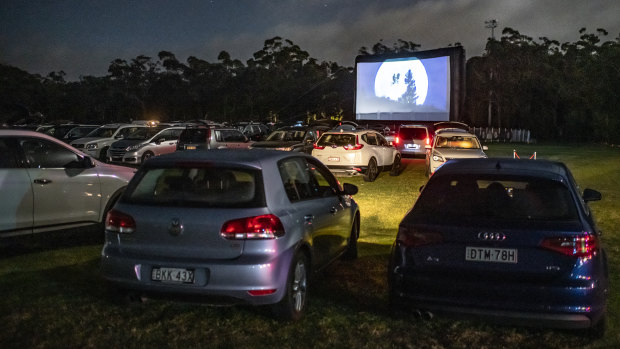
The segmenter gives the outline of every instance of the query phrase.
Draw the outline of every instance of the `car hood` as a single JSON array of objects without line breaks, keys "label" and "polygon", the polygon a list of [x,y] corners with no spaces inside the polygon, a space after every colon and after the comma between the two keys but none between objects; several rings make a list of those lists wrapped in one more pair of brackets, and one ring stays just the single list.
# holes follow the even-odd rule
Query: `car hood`
[{"label": "car hood", "polygon": [[432,151],[441,155],[445,158],[453,159],[464,158],[478,158],[476,157],[482,158],[487,157],[485,153],[480,149],[469,149],[453,148],[449,148],[437,149],[437,148]]},{"label": "car hood", "polygon": [[112,147],[117,148],[126,148],[126,147],[134,145],[143,143],[147,143],[147,141],[145,140],[136,140],[128,139],[124,139],[114,142],[112,145]]},{"label": "car hood", "polygon": [[274,148],[285,147],[289,147],[297,145],[301,145],[302,143],[298,141],[259,141],[261,142],[256,142],[251,145],[254,148]]}]

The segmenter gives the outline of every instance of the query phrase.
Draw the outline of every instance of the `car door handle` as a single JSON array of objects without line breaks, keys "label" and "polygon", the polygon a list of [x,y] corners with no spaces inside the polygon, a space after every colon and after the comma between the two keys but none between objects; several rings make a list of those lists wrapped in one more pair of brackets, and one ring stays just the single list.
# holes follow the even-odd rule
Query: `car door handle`
[{"label": "car door handle", "polygon": [[304,218],[305,222],[309,222],[308,223],[312,222],[313,218],[314,220],[314,215],[305,215]]},{"label": "car door handle", "polygon": [[39,184],[48,184],[52,182],[51,180],[47,179],[36,179],[35,178],[34,183]]}]

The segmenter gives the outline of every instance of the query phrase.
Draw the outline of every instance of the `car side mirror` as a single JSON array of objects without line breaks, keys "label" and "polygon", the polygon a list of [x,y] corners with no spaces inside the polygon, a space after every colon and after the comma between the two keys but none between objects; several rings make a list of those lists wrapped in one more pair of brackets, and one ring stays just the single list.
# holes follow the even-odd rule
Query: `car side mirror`
[{"label": "car side mirror", "polygon": [[597,191],[592,189],[586,188],[583,193],[582,199],[586,202],[597,201],[601,201],[602,197],[601,193]]},{"label": "car side mirror", "polygon": [[358,187],[355,185],[348,183],[343,183],[342,188],[343,186],[343,189],[342,194],[347,195],[354,195],[358,193]]},{"label": "car side mirror", "polygon": [[78,160],[74,160],[68,163],[63,167],[65,168],[70,169],[91,168],[95,166],[93,161],[91,157],[87,156],[83,157],[79,157],[79,159]]}]

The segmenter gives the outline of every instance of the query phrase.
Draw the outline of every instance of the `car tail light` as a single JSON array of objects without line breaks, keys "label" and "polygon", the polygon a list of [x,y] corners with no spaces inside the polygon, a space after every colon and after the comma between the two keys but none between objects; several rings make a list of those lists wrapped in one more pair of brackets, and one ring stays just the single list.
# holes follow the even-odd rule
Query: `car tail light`
[{"label": "car tail light", "polygon": [[541,242],[540,246],[547,249],[569,256],[580,257],[590,257],[596,251],[598,244],[597,236],[587,233],[586,234],[571,236],[546,238]]},{"label": "car tail light", "polygon": [[131,216],[116,210],[111,210],[106,217],[105,226],[105,230],[113,232],[122,233],[133,233],[136,228],[136,224],[134,220]]},{"label": "car tail light", "polygon": [[325,146],[319,146],[316,144],[314,144],[313,147],[314,149],[318,149],[321,150],[325,148]]},{"label": "car tail light", "polygon": [[425,143],[426,145],[430,145],[430,137],[426,137],[425,139]]},{"label": "car tail light", "polygon": [[394,144],[400,144],[400,140],[399,136],[396,136],[394,139]]},{"label": "car tail light", "polygon": [[356,144],[354,145],[345,145],[344,148],[346,150],[358,150],[363,148],[363,144],[360,144],[359,141],[359,136],[356,136]]},{"label": "car tail light", "polygon": [[252,290],[248,291],[248,294],[252,296],[262,296],[274,294],[277,290],[278,289],[266,289],[264,290]]},{"label": "car tail light", "polygon": [[442,242],[443,238],[442,234],[436,231],[429,230],[423,229],[400,226],[397,239],[404,245],[410,247],[416,247],[426,245],[437,244]]},{"label": "car tail light", "polygon": [[221,229],[220,235],[227,239],[234,240],[257,239],[272,239],[283,236],[285,233],[283,225],[277,216],[270,214],[266,215],[256,216],[232,220],[225,222]]}]

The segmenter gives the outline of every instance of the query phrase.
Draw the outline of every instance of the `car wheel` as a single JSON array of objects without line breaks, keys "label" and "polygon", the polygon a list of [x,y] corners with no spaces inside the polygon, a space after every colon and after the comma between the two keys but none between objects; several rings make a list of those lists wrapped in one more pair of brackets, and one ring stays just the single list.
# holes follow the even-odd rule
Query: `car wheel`
[{"label": "car wheel", "polygon": [[98,160],[103,162],[107,162],[107,152],[109,147],[105,147],[100,151],[99,155]]},{"label": "car wheel", "polygon": [[374,158],[371,158],[369,162],[368,167],[365,174],[364,175],[363,179],[368,182],[372,182],[377,178],[378,174],[378,169],[376,161]]},{"label": "car wheel", "polygon": [[144,153],[141,158],[141,163],[143,163],[148,159],[154,156],[154,154],[152,152],[148,151]]},{"label": "car wheel", "polygon": [[357,243],[359,236],[359,221],[357,217],[354,220],[349,239],[347,249],[343,255],[343,259],[348,260],[352,260],[357,259],[358,255],[358,248]]},{"label": "car wheel", "polygon": [[390,176],[397,176],[400,174],[401,166],[401,156],[397,154],[392,165],[391,171],[390,172]]},{"label": "car wheel", "polygon": [[308,260],[305,254],[300,252],[293,258],[288,275],[285,290],[285,294],[282,300],[276,304],[274,310],[279,317],[286,320],[296,320],[300,319],[305,309],[308,286],[308,270],[309,272]]}]

